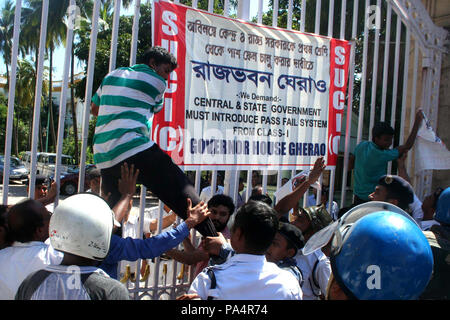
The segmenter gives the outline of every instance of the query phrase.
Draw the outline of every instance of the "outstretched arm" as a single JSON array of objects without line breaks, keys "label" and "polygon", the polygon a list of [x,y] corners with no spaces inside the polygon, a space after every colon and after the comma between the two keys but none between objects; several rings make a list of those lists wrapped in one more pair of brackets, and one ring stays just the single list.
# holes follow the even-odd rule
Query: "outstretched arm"
[{"label": "outstretched arm", "polygon": [[411,180],[407,172],[406,167],[405,160],[406,162],[407,153],[405,153],[397,159],[398,169],[398,175],[407,181],[411,184]]},{"label": "outstretched arm", "polygon": [[316,161],[313,168],[306,179],[298,185],[295,188],[292,192],[278,202],[274,208],[277,213],[277,217],[281,217],[291,209],[296,207],[299,201],[311,185],[316,182],[322,173],[326,166],[323,157],[319,157]]},{"label": "outstretched arm", "polygon": [[398,150],[400,155],[410,150],[412,147],[414,143],[417,136],[417,134],[421,124],[424,117],[422,109],[419,109],[416,114],[414,125],[408,138],[404,144],[397,147]]}]

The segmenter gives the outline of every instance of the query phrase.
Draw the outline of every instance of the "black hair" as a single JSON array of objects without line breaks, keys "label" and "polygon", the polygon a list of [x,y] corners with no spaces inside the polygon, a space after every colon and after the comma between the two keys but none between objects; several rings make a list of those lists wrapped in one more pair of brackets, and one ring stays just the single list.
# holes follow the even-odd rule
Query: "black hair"
[{"label": "black hair", "polygon": [[7,214],[8,206],[6,205],[0,205],[0,226],[6,228],[4,229],[8,229],[7,222]]},{"label": "black hair", "polygon": [[250,252],[254,254],[264,254],[271,244],[278,229],[278,220],[275,211],[268,205],[260,201],[249,201],[238,209],[233,226],[233,231],[240,229],[245,239],[245,248]]},{"label": "black hair", "polygon": [[262,187],[262,186],[258,184],[259,185],[255,185],[252,189],[251,194],[251,196],[258,195],[260,194]]},{"label": "black hair", "polygon": [[12,242],[14,241],[23,242],[21,243],[32,241],[35,233],[38,228],[44,226],[44,218],[37,208],[43,205],[39,202],[32,199],[28,199],[23,201],[16,204],[9,209],[7,217],[8,225],[9,229],[8,240]]},{"label": "black hair", "polygon": [[433,200],[432,207],[435,211],[437,207],[437,203],[439,199],[440,195],[444,189],[440,187],[438,187],[433,194]]},{"label": "black hair", "polygon": [[222,205],[228,208],[230,216],[234,213],[235,207],[234,203],[232,198],[226,195],[222,194],[216,194],[207,202],[208,208],[215,207],[219,207],[217,206]]},{"label": "black hair", "polygon": [[381,137],[383,135],[389,135],[393,136],[395,134],[395,130],[393,129],[389,123],[385,122],[379,122],[375,124],[372,129],[372,139]]},{"label": "black hair", "polygon": [[148,64],[149,64],[152,59],[156,65],[166,64],[170,64],[172,68],[172,72],[178,66],[177,61],[174,55],[172,54],[164,48],[158,46],[154,46],[147,49],[144,53],[141,59],[141,63]]},{"label": "black hair", "polygon": [[252,194],[249,198],[249,202],[250,200],[257,201],[261,201],[269,205],[270,206],[272,206],[273,201],[272,200],[269,196],[262,194]]},{"label": "black hair", "polygon": [[100,169],[96,168],[95,168],[91,170],[90,170],[88,174],[88,178],[91,179],[99,178],[101,177],[101,173]]}]

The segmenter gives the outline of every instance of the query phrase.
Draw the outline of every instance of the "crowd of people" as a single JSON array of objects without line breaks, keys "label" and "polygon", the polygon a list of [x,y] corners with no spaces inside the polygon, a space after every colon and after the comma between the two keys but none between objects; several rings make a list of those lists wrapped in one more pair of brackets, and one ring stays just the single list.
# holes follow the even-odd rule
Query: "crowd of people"
[{"label": "crowd of people", "polygon": [[[317,158],[311,170],[294,178],[284,177],[282,185],[290,184],[291,191],[279,199],[273,199],[262,190],[259,171],[253,171],[250,190],[245,188],[243,179],[239,180],[239,195],[236,200],[225,194],[222,173],[217,176],[216,190],[206,186],[198,196],[191,181],[149,137],[148,120],[161,109],[168,76],[177,66],[176,59],[163,48],[153,47],[145,54],[143,63],[127,68],[119,68],[106,76],[92,99],[92,113],[98,118],[94,139],[94,158],[97,168],[89,173],[90,190],[68,197],[54,206],[57,185],[40,176],[36,176],[34,196],[14,205],[0,207],[0,299],[33,300],[126,300],[131,298],[126,286],[119,281],[118,267],[120,262],[151,259],[162,255],[194,268],[194,278],[187,292],[179,296],[177,300],[243,300],[446,299],[450,298],[450,268],[447,257],[450,253],[450,187],[440,188],[421,201],[415,194],[404,163],[407,152],[412,148],[423,117],[422,110],[417,111],[415,123],[405,144],[391,149],[395,130],[386,123],[377,123],[372,130],[372,141],[360,142],[350,160],[349,170],[354,170],[354,201],[350,207],[339,208],[328,188],[317,183],[326,166],[324,157]],[[161,222],[163,231],[155,234],[157,220],[143,221],[145,238],[134,229],[138,224],[132,209],[137,184],[143,184],[162,201],[166,214]],[[398,175],[386,174],[389,161],[398,161]],[[201,241],[197,246],[191,237],[192,227],[200,233]],[[303,205],[304,196],[313,186],[322,191],[311,195]],[[178,215],[179,223],[173,226]]]}]

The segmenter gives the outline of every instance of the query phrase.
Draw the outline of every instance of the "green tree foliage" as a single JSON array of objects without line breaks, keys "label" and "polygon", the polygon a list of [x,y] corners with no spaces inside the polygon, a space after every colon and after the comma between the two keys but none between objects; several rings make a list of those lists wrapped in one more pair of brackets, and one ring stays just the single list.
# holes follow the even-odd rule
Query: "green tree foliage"
[{"label": "green tree foliage", "polygon": [[[101,15],[104,22],[99,31],[97,37],[96,56],[95,60],[93,86],[93,94],[100,85],[102,80],[109,70],[109,64],[111,41],[111,32],[113,20],[112,11],[108,13],[107,7],[103,7]],[[121,16],[119,26],[117,49],[116,68],[130,66],[130,57],[132,34],[133,16]],[[142,3],[140,13],[137,54],[137,62],[140,62],[139,57],[143,55],[144,51],[151,46],[151,7]],[[81,61],[85,63],[85,74],[87,74],[87,65],[89,57],[89,50],[91,30],[90,29],[90,24],[86,23],[81,25],[78,35],[80,40],[75,46],[75,56]],[[75,85],[75,95],[81,99],[85,98],[86,77]]]}]

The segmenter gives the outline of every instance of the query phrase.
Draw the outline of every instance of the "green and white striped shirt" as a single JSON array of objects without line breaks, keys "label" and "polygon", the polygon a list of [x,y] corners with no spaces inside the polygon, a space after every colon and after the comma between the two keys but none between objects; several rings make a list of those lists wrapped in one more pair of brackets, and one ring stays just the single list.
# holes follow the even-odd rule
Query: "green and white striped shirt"
[{"label": "green and white striped shirt", "polygon": [[100,87],[92,98],[92,102],[96,104],[99,108],[93,143],[94,161],[97,167],[101,169],[108,168],[152,146],[154,142],[150,139],[153,114],[159,112],[163,106],[164,93],[166,88],[166,81],[152,69],[143,63],[130,67],[120,68],[111,72],[104,78]]}]

